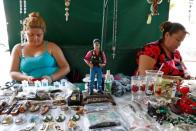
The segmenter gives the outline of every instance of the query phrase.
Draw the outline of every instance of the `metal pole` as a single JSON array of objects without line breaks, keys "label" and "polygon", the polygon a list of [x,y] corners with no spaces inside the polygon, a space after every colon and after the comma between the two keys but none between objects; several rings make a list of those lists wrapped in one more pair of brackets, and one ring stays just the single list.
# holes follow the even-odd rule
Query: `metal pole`
[{"label": "metal pole", "polygon": [[104,46],[106,37],[106,33],[107,21],[108,7],[108,0],[104,0],[103,5],[103,14],[102,23],[102,27],[101,42],[101,50],[104,50]]},{"label": "metal pole", "polygon": [[117,34],[117,13],[118,7],[117,6],[118,4],[118,0],[114,0],[114,4],[113,17],[113,29],[112,44],[112,52],[113,60],[115,58],[116,54],[116,48]]}]

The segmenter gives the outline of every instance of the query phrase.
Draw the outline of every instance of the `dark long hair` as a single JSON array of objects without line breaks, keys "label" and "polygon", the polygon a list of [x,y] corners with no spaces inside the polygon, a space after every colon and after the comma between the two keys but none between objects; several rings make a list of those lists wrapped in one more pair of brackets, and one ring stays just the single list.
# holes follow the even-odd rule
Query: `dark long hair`
[{"label": "dark long hair", "polygon": [[179,23],[174,23],[167,21],[165,22],[163,22],[160,26],[160,31],[161,29],[163,40],[164,38],[164,36],[166,32],[169,32],[170,36],[171,35],[178,32],[178,31],[182,31],[186,33],[188,33],[183,25]]}]

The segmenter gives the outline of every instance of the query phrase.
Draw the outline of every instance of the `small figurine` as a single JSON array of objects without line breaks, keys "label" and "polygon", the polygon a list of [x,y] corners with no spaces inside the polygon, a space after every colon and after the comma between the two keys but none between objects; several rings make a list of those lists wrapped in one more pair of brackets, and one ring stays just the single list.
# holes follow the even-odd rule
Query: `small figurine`
[{"label": "small figurine", "polygon": [[93,90],[94,86],[95,76],[97,75],[98,90],[98,94],[99,93],[103,94],[102,87],[102,68],[106,66],[106,57],[104,52],[100,50],[100,47],[101,43],[99,39],[94,39],[93,41],[93,45],[94,49],[87,52],[86,57],[85,55],[84,60],[86,63],[90,68],[90,85],[89,94],[91,95],[93,94]]}]

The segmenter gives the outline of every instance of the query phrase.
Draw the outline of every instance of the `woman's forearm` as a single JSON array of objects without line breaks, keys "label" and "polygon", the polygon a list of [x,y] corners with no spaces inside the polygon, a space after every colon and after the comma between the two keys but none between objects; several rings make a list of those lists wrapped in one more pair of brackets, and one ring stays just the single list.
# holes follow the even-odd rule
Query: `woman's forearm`
[{"label": "woman's forearm", "polygon": [[14,80],[20,81],[27,80],[28,80],[28,76],[24,74],[23,74],[20,72],[15,71],[11,71],[10,74],[11,78]]},{"label": "woman's forearm", "polygon": [[64,67],[62,68],[61,68],[55,73],[50,76],[53,82],[54,81],[59,80],[60,79],[67,75],[70,71],[70,67]]}]

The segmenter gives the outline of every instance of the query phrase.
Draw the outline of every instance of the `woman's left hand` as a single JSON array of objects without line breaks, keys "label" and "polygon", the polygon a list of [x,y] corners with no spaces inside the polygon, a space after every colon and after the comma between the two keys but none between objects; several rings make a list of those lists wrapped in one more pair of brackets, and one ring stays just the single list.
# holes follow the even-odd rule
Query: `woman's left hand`
[{"label": "woman's left hand", "polygon": [[52,76],[44,76],[41,78],[46,79],[47,79],[49,84],[51,84],[53,81],[51,77]]}]

